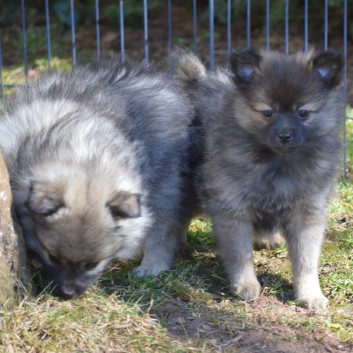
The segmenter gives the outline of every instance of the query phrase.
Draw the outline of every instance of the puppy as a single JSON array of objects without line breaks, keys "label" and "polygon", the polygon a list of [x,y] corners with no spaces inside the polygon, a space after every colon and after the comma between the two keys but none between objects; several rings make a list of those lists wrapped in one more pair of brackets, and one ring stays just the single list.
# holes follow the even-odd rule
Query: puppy
[{"label": "puppy", "polygon": [[0,121],[0,146],[5,156],[11,179],[15,209],[23,229],[28,248],[38,256],[48,277],[57,285],[57,294],[67,298],[79,297],[103,271],[112,260],[143,259],[136,271],[139,275],[154,274],[170,269],[177,248],[186,244],[185,237],[178,237],[185,231],[184,218],[189,217],[185,198],[188,187],[183,177],[190,175],[187,159],[190,142],[189,126],[193,117],[192,107],[182,90],[167,74],[142,64],[129,67],[111,65],[77,68],[72,74],[52,73],[44,75],[37,81],[20,89],[10,102]]},{"label": "puppy", "polygon": [[249,302],[259,297],[261,288],[253,266],[253,239],[269,248],[280,241],[282,231],[287,242],[293,270],[295,296],[302,305],[312,309],[325,308],[328,302],[320,288],[318,276],[318,262],[324,235],[328,202],[334,186],[340,153],[340,133],[344,119],[344,106],[342,96],[337,90],[343,66],[342,57],[333,51],[297,53],[289,56],[275,52],[247,49],[235,51],[231,55],[229,69],[219,70],[215,73],[207,72],[201,62],[190,53],[179,50],[175,57],[176,75],[183,83],[203,127],[204,160],[198,168],[199,191],[205,211],[211,216],[219,253],[229,278],[232,290]]}]

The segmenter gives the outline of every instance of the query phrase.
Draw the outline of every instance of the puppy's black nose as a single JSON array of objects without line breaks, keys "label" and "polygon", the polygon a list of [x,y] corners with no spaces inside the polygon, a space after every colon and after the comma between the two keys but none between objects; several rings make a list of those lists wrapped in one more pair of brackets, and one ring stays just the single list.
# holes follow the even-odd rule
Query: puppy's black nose
[{"label": "puppy's black nose", "polygon": [[79,296],[77,294],[74,290],[70,289],[66,289],[60,288],[57,292],[57,294],[61,297],[65,299],[73,299]]},{"label": "puppy's black nose", "polygon": [[78,286],[74,287],[62,286],[60,286],[57,291],[57,294],[61,297],[65,299],[74,299],[80,297],[83,293],[85,289]]},{"label": "puppy's black nose", "polygon": [[292,139],[292,133],[289,131],[283,131],[278,134],[278,138],[280,141],[281,142],[285,144],[286,143],[290,142]]}]

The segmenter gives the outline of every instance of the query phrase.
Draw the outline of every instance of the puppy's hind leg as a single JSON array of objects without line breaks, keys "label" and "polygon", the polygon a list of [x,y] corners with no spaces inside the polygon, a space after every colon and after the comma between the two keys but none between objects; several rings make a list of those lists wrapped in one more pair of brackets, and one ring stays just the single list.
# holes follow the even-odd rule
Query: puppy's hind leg
[{"label": "puppy's hind leg", "polygon": [[193,217],[189,216],[183,218],[180,223],[180,228],[179,226],[180,232],[178,236],[177,235],[178,243],[177,256],[186,259],[192,259],[192,251],[188,242],[187,235],[188,231],[192,218]]},{"label": "puppy's hind leg", "polygon": [[285,243],[285,240],[278,229],[273,231],[259,231],[255,232],[254,239],[254,248],[255,250],[268,249],[273,249],[277,248],[281,246]]}]

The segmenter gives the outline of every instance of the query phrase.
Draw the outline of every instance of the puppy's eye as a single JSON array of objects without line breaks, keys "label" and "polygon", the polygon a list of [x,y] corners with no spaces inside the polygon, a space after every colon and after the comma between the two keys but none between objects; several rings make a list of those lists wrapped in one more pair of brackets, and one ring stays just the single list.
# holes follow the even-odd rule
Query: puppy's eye
[{"label": "puppy's eye", "polygon": [[299,117],[303,120],[306,120],[309,116],[309,111],[305,110],[299,110],[298,113]]},{"label": "puppy's eye", "polygon": [[59,205],[59,206],[49,210],[45,212],[41,213],[41,215],[45,217],[49,217],[53,215],[59,211],[63,206],[64,205]]},{"label": "puppy's eye", "polygon": [[60,259],[59,258],[55,256],[50,254],[49,257],[49,258],[53,265],[60,265],[61,263]]},{"label": "puppy's eye", "polygon": [[123,215],[121,211],[118,207],[112,206],[110,206],[109,209],[110,213],[113,218],[113,219],[117,220],[121,218],[122,218]]},{"label": "puppy's eye", "polygon": [[265,110],[263,111],[263,115],[268,118],[272,117],[272,110],[270,109]]},{"label": "puppy's eye", "polygon": [[90,262],[92,263],[88,263],[84,265],[84,267],[86,270],[90,270],[94,268],[98,265],[98,262]]}]

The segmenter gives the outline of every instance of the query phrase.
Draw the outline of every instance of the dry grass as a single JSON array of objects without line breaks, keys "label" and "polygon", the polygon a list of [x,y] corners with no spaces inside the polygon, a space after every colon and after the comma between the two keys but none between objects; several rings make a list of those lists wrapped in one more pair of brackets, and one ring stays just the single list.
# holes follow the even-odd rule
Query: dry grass
[{"label": "dry grass", "polygon": [[45,294],[37,299],[26,298],[19,307],[10,312],[1,313],[3,317],[0,323],[0,347],[3,352],[141,352],[154,352],[158,351],[173,352],[187,348],[187,344],[171,340],[155,318],[146,313],[142,312],[138,305],[129,305],[117,299],[115,295],[108,296],[104,295],[97,295],[94,291],[75,301],[60,301]]}]

